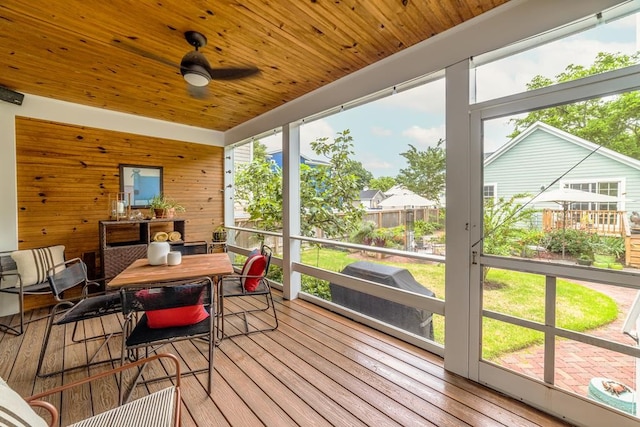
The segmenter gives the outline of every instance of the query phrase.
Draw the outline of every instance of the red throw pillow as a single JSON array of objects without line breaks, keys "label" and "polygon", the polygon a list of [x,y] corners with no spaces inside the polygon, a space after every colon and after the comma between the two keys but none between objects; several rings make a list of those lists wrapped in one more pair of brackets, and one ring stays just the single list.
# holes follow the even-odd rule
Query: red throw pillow
[{"label": "red throw pillow", "polygon": [[266,257],[261,254],[256,254],[247,258],[242,271],[241,276],[252,276],[250,277],[242,277],[241,281],[246,291],[251,292],[255,291],[259,284],[266,267]]},{"label": "red throw pillow", "polygon": [[[209,314],[204,307],[202,301],[202,296],[204,288],[200,285],[187,285],[183,287],[146,289],[139,291],[136,295],[144,307],[147,318],[147,323],[150,328],[163,328],[183,326],[189,326],[200,322],[208,318]],[[181,306],[177,307],[156,309],[153,308],[160,306],[166,307],[172,304]]]},{"label": "red throw pillow", "polygon": [[189,326],[198,323],[207,318],[209,314],[204,308],[202,304],[190,306],[157,310],[146,311],[147,321],[148,326],[153,329],[160,328],[164,328],[182,326]]}]

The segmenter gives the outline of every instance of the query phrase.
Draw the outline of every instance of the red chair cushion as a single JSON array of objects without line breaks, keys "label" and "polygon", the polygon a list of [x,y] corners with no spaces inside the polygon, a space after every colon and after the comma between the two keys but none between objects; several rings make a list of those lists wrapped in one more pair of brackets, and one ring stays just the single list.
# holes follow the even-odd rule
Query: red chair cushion
[{"label": "red chair cushion", "polygon": [[[266,267],[266,257],[263,255],[258,253],[247,258],[243,267],[241,274],[241,281],[246,291],[251,292],[255,291],[259,284]],[[244,277],[246,276],[252,276],[250,277]]]},{"label": "red chair cushion", "polygon": [[[177,287],[171,289],[171,295],[168,295],[167,289],[146,289],[138,292],[137,296],[142,303],[147,317],[147,323],[149,327],[154,329],[183,326],[189,326],[200,322],[208,318],[209,314],[202,304],[202,299],[203,287],[187,287],[181,288]],[[166,306],[168,298],[180,307],[157,309],[151,309],[159,304]]]}]

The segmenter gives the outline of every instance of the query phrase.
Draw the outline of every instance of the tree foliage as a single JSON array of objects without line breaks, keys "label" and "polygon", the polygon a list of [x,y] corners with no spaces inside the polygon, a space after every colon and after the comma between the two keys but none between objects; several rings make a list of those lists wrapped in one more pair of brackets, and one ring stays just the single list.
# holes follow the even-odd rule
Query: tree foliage
[{"label": "tree foliage", "polygon": [[409,190],[432,201],[438,201],[444,192],[445,184],[445,179],[446,157],[444,146],[444,140],[440,139],[434,147],[428,147],[426,151],[418,151],[413,145],[409,144],[409,150],[400,154],[408,161],[408,167],[401,169],[396,179],[397,183],[400,184]]},{"label": "tree foliage", "polygon": [[240,164],[236,169],[235,180],[235,200],[241,204],[249,215],[251,221],[255,222],[257,228],[268,231],[282,230],[282,170],[266,156],[266,148],[256,140],[254,146],[254,158],[252,162]]},{"label": "tree foliage", "polygon": [[301,170],[301,196],[303,233],[309,236],[313,235],[313,227],[318,227],[325,233],[325,237],[343,237],[350,234],[358,226],[362,219],[364,210],[357,202],[360,196],[359,177],[352,172],[357,169],[358,162],[353,160],[353,140],[348,129],[338,133],[332,142],[328,142],[328,138],[320,138],[311,142],[311,148],[318,155],[325,157],[331,165],[327,167],[307,167]]},{"label": "tree foliage", "polygon": [[359,190],[363,190],[367,187],[369,183],[373,178],[372,173],[365,169],[361,162],[352,160],[346,171],[346,172],[355,176],[356,178],[356,184]]},{"label": "tree foliage", "polygon": [[483,230],[483,252],[488,254],[501,255],[510,255],[514,249],[518,249],[519,241],[523,229],[523,225],[528,225],[535,212],[535,209],[523,207],[522,199],[528,195],[525,194],[517,194],[508,199],[501,197],[496,200],[487,197],[484,207]]},{"label": "tree foliage", "polygon": [[378,190],[384,193],[386,192],[396,184],[396,179],[393,177],[384,176],[382,177],[374,178],[370,179],[368,184],[368,188],[374,190]]},{"label": "tree foliage", "polygon": [[[603,98],[592,99],[531,112],[524,118],[511,120],[515,125],[515,131],[508,137],[513,138],[535,122],[540,121],[590,141],[634,158],[640,159],[640,92],[634,91]],[[591,66],[587,67],[572,64],[566,67],[564,71],[553,79],[537,75],[527,86],[528,91],[605,72],[626,67],[638,63],[640,59],[640,54],[628,55],[617,53],[599,53]]]},{"label": "tree foliage", "polygon": [[[363,211],[358,203],[356,207],[353,202],[359,200],[359,176],[353,172],[357,167],[351,157],[353,153],[353,142],[348,130],[344,130],[330,143],[326,137],[312,142],[311,146],[315,154],[325,157],[329,162],[329,166],[318,166],[300,165],[301,229],[302,235],[313,236],[316,228],[321,229],[327,238],[343,237],[350,234],[361,220]],[[257,228],[269,231],[277,231],[282,229],[282,170],[266,156],[255,156],[251,163],[239,165],[235,177],[236,199],[244,208]],[[257,150],[254,145],[254,154],[263,152],[258,145]]]}]

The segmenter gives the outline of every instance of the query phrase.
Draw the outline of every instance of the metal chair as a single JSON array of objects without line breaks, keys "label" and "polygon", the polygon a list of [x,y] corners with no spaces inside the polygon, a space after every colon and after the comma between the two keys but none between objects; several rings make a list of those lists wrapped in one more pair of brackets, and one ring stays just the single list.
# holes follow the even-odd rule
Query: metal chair
[{"label": "metal chair", "polygon": [[[77,257],[63,263],[66,268],[60,269],[61,265],[55,266],[51,269],[48,278],[51,291],[58,302],[50,311],[44,340],[41,350],[37,370],[37,376],[44,377],[55,375],[69,370],[83,368],[93,365],[120,360],[116,358],[94,362],[96,356],[114,334],[115,332],[77,339],[78,324],[86,320],[93,319],[120,312],[121,307],[119,293],[111,293],[89,294],[89,288],[93,286],[100,287],[98,283],[88,280],[86,266],[84,262]],[[100,346],[86,364],[63,368],[54,372],[42,373],[42,367],[50,339],[53,326],[59,326],[74,323],[72,338],[73,343],[83,342],[89,340],[104,338],[104,342]],[[70,289],[82,284],[82,296],[75,298],[65,298],[64,293]]]},{"label": "metal chair", "polygon": [[[215,342],[214,321],[215,313],[213,281],[208,277],[194,279],[159,283],[151,285],[134,285],[121,288],[122,311],[125,317],[122,342],[121,363],[124,363],[126,355],[130,357],[140,349],[145,349],[146,356],[167,344],[185,340],[194,340],[208,343],[208,366],[205,368],[182,371],[183,375],[208,372],[208,393],[212,392],[213,367]],[[167,377],[158,377],[139,382],[141,383],[161,380]],[[139,312],[145,313],[138,319]],[[121,399],[123,391],[121,387]]]},{"label": "metal chair", "polygon": [[[222,278],[218,285],[218,340],[234,336],[274,330],[279,326],[269,281],[266,277],[268,273],[271,261],[272,249],[263,244],[259,253],[248,257],[240,273]],[[230,316],[242,318],[242,325],[233,324],[239,332],[229,334],[225,333],[225,317],[228,321]],[[262,326],[257,326],[255,321],[252,326],[249,321],[249,316],[261,312],[272,312],[273,320],[267,322],[263,319],[257,320]],[[225,309],[225,299],[235,298],[239,304],[235,304],[241,309]],[[259,265],[255,260],[261,261]]]},{"label": "metal chair", "polygon": [[123,425],[134,427],[159,427],[180,426],[181,397],[180,388],[181,374],[179,361],[173,354],[159,354],[143,359],[61,386],[43,392],[25,399],[33,407],[45,408],[49,412],[50,426],[58,425],[59,412],[53,405],[41,399],[50,395],[63,392],[85,384],[92,384],[103,378],[134,368],[138,368],[139,372],[149,363],[157,359],[166,359],[174,365],[174,373],[171,377],[174,381],[174,385],[161,389],[150,394],[84,420],[74,423],[75,427],[109,427]]},{"label": "metal chair", "polygon": [[[30,323],[25,321],[24,299],[25,295],[50,295],[51,291],[46,276],[51,267],[64,261],[64,245],[59,245],[50,247],[16,251],[11,255],[16,257],[16,271],[11,270],[7,271],[5,269],[7,266],[0,262],[0,282],[15,277],[15,286],[0,287],[0,293],[18,296],[20,321],[19,325],[6,324],[0,323],[0,331],[4,331],[18,336],[23,334],[25,324]],[[31,272],[37,279],[32,282],[25,282],[19,272],[21,268]],[[40,318],[30,320],[32,321],[41,320]]]}]

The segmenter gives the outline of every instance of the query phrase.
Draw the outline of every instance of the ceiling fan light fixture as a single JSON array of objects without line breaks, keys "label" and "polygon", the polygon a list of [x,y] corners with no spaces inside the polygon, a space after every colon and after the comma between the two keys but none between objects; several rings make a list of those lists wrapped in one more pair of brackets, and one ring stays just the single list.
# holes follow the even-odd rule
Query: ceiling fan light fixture
[{"label": "ceiling fan light fixture", "polygon": [[207,86],[211,79],[210,75],[206,69],[199,65],[193,64],[187,69],[182,68],[182,73],[185,80],[191,85],[199,87]]}]

